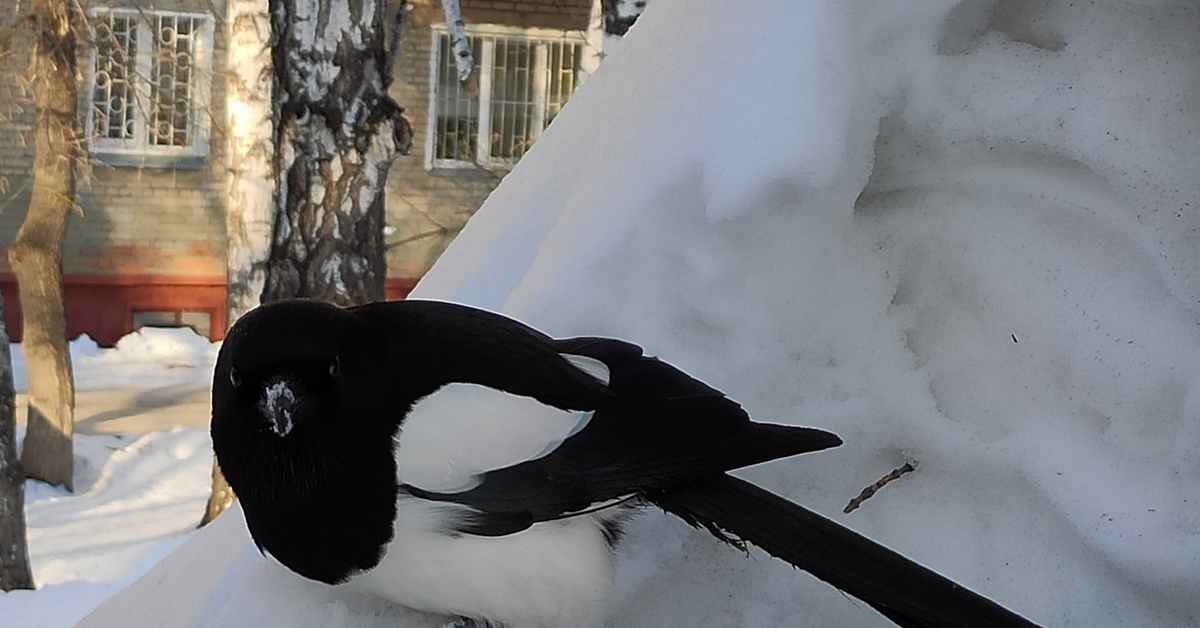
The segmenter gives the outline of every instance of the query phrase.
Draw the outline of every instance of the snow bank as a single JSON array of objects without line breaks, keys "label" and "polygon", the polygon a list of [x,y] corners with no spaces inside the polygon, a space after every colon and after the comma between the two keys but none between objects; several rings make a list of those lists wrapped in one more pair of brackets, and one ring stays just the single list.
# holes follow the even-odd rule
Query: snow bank
[{"label": "snow bank", "polygon": [[193,533],[208,495],[212,448],[205,428],[178,428],[170,431],[123,435],[75,435],[74,443],[76,458],[76,494],[37,482],[26,482],[26,510],[30,558],[37,590],[0,593],[0,613],[5,626],[46,628],[71,625],[115,593],[135,581],[181,545]]},{"label": "snow bank", "polygon": [[[209,341],[189,328],[167,328],[145,327],[123,337],[110,349],[102,348],[85,333],[68,343],[77,390],[93,390],[140,386],[145,387],[187,384],[211,384],[211,377],[220,345]],[[18,391],[26,391],[28,384],[24,355],[20,344],[11,344],[14,382]]]},{"label": "snow bank", "polygon": [[[4,626],[49,628],[70,626],[151,569],[193,534],[209,492],[212,457],[207,428],[177,428],[163,431],[95,435],[76,432],[74,438],[76,494],[35,481],[26,482],[26,506],[29,552],[37,590],[0,594],[0,613]],[[218,346],[188,329],[144,328],[120,339],[114,348],[101,348],[85,334],[69,343],[78,391],[113,389],[166,389],[183,384],[209,385]],[[27,379],[21,345],[13,344],[14,379],[19,391],[27,387]],[[156,408],[156,420],[172,424],[174,414],[195,409]],[[23,440],[24,425],[19,425],[17,443]],[[179,418],[181,423],[196,422],[191,416]]]},{"label": "snow bank", "polygon": [[[556,334],[610,334],[635,340],[737,398],[760,420],[815,425],[842,435],[842,448],[747,470],[744,476],[833,517],[1048,626],[1193,626],[1200,622],[1200,216],[1200,6],[1193,2],[868,2],[656,0],[413,294],[500,309]],[[751,560],[663,515],[636,518],[620,559],[611,627],[883,626],[872,610],[757,552]],[[255,554],[236,514],[200,534],[82,626],[163,625],[172,608],[187,609],[178,625],[237,626],[300,624],[436,626],[436,622],[297,579]],[[908,460],[918,467],[846,516],[839,511],[858,491]]]}]

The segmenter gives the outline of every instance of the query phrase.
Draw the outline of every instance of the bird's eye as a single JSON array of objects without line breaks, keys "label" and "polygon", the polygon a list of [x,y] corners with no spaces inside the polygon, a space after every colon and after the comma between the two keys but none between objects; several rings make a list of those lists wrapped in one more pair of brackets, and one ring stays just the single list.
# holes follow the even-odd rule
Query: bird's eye
[{"label": "bird's eye", "polygon": [[229,375],[231,384],[235,388],[239,388],[242,384],[242,379],[238,371],[235,367],[231,367]]},{"label": "bird's eye", "polygon": [[340,363],[339,358],[335,356],[335,357],[331,362],[329,366],[329,375],[332,377],[339,377],[341,374]]}]

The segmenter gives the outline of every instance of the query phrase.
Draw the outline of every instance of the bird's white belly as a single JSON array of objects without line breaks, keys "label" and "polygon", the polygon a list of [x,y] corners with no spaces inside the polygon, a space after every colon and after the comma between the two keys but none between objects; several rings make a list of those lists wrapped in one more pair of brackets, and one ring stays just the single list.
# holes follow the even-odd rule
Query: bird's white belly
[{"label": "bird's white belly", "polygon": [[606,542],[599,521],[590,515],[537,524],[523,532],[501,537],[486,537],[444,532],[447,516],[453,517],[454,507],[402,496],[398,503],[396,534],[377,568],[351,578],[351,586],[413,608],[440,614],[485,619],[514,628],[597,628],[603,624],[613,575],[612,553]]}]

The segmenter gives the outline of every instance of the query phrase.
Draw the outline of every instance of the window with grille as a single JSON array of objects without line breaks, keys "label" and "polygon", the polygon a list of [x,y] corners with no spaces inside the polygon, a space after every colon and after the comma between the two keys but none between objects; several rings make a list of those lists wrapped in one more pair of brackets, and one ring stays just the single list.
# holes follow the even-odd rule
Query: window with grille
[{"label": "window with grille", "polygon": [[205,107],[208,101],[213,33],[212,18],[202,14],[112,9],[97,11],[92,16],[95,44],[90,71],[90,88],[86,127],[91,152],[101,158],[119,163],[124,159],[135,165],[156,165],[145,161],[146,157],[167,158],[162,165],[172,165],[171,158],[201,158],[207,153],[208,117]]},{"label": "window with grille", "polygon": [[427,163],[432,168],[449,168],[474,166],[511,167],[529,148],[574,92],[579,78],[583,39],[570,33],[519,31],[478,27],[468,30],[468,38],[476,64],[477,94],[472,98],[459,81],[449,35],[443,30],[435,30],[433,35],[430,115],[427,146]]}]

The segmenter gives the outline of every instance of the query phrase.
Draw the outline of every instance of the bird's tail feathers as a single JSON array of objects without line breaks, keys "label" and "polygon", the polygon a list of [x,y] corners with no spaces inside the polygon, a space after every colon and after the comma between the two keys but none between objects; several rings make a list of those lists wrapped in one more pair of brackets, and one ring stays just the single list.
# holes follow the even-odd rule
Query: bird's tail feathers
[{"label": "bird's tail feathers", "polygon": [[1037,628],[1036,624],[853,531],[785,499],[742,480],[723,474],[647,495],[648,499],[664,510],[742,550],[748,542],[867,603],[903,628]]}]

